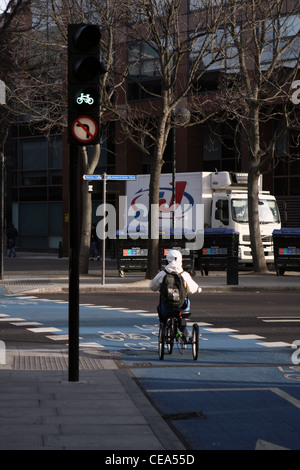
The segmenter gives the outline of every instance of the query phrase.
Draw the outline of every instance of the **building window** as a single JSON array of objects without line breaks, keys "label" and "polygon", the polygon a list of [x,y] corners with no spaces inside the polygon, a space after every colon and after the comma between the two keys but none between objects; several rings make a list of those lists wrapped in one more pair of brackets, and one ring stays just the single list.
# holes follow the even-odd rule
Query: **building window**
[{"label": "building window", "polygon": [[[15,145],[15,168],[13,178],[14,186],[20,188],[32,188],[36,191],[37,187],[42,187],[56,185],[62,186],[62,141],[60,137],[46,139],[38,137],[30,137],[16,140]],[[32,200],[40,200],[37,194]],[[41,191],[45,194],[45,187]],[[45,199],[42,196],[41,200]]]},{"label": "building window", "polygon": [[20,170],[26,170],[47,169],[47,141],[43,139],[25,139],[20,142],[20,152],[19,156],[20,166]]},{"label": "building window", "polygon": [[300,146],[297,135],[287,134],[281,138],[277,144],[276,151],[276,155],[274,161],[274,194],[277,196],[300,196]]},{"label": "building window", "polygon": [[189,6],[189,11],[192,11],[190,12],[197,10],[205,9],[213,7],[221,7],[222,5],[222,0],[189,0],[188,4]]},{"label": "building window", "polygon": [[159,60],[158,53],[147,43],[136,42],[128,44],[128,97],[129,101],[148,99],[154,98],[161,94],[161,86]]},{"label": "building window", "polygon": [[[265,46],[262,51],[261,60],[262,67],[265,68],[272,62],[274,54],[278,54],[276,51],[279,49],[279,55],[277,61],[279,66],[294,67],[296,64],[298,59],[300,46],[300,39],[299,35],[300,25],[300,13],[288,16],[283,16],[280,20],[276,17],[269,19],[264,23],[261,23],[260,28],[260,33],[263,33],[263,26],[265,29],[265,33],[266,37],[265,42]],[[289,42],[291,41],[290,46],[285,50],[284,49]],[[281,55],[280,50],[284,50]],[[297,37],[292,41],[293,37]]]},{"label": "building window", "polygon": [[[227,74],[235,74],[239,72],[239,60],[237,48],[235,46],[229,28],[219,28],[215,33],[207,33],[203,30],[198,39],[193,43],[193,32],[189,34],[192,45],[192,49],[189,58],[189,63],[190,71],[198,60],[198,78],[196,78],[194,85],[194,92],[199,92],[214,91],[220,88],[221,81],[220,76],[221,72]],[[239,36],[240,34],[240,25],[234,31]]]},{"label": "building window", "polygon": [[237,149],[233,130],[229,125],[214,124],[214,131],[208,126],[203,126],[203,147],[202,151],[203,157],[203,171],[230,171],[237,172],[241,171],[241,161],[237,156]]},{"label": "building window", "polygon": [[14,148],[14,164],[12,183],[12,219],[19,232],[18,242],[20,248],[29,249],[57,249],[62,236],[62,136],[52,136],[48,138],[39,136],[23,136],[15,139]]}]

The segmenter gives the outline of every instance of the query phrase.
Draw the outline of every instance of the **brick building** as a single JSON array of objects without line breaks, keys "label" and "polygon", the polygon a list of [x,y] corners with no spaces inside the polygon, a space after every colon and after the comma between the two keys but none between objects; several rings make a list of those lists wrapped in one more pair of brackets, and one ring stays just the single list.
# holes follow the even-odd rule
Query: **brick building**
[{"label": "brick building", "polygon": [[[19,245],[21,249],[56,250],[61,240],[67,245],[68,211],[68,146],[65,132],[54,128],[48,133],[33,131],[23,118],[12,126],[6,152],[9,162],[7,169],[7,202],[6,213],[7,221],[13,221],[19,232]],[[176,172],[183,172],[224,170],[242,172],[248,172],[248,149],[242,134],[236,138],[232,131],[232,122],[201,123],[191,127],[182,127],[170,132],[164,155],[165,163],[162,168],[162,172],[171,172],[173,156],[176,155]],[[264,189],[270,190],[277,198],[281,208],[286,202],[288,215],[287,226],[300,226],[300,149],[299,132],[287,131],[276,143],[274,163],[264,177]],[[152,49],[141,41],[133,41],[129,39],[115,44],[118,54],[118,66],[129,67],[126,83],[126,94],[127,104],[134,106],[137,102],[151,108],[151,93],[159,92],[160,80],[157,65],[158,58]],[[94,173],[123,174],[140,174],[149,172],[149,158],[128,140],[126,140],[117,121],[106,118],[102,122],[102,149],[98,167]],[[224,60],[215,62],[208,66],[195,86],[197,93],[209,93],[217,102],[220,91],[220,82],[224,77],[236,72],[236,63],[233,59],[234,45],[224,53]],[[299,58],[299,44],[300,16],[299,10],[292,13],[284,31],[285,45],[293,35],[298,37],[281,64],[282,69],[292,67]],[[193,17],[199,10],[199,3],[195,0],[183,0],[181,7],[182,18],[186,25],[186,35],[193,24]],[[273,28],[269,34],[267,46],[262,55],[262,60],[265,68],[272,62],[271,48],[276,44],[276,32]],[[118,194],[124,192],[124,183],[111,183],[108,187],[108,202],[114,202]],[[101,201],[102,195],[101,182],[94,185],[93,202],[95,208]],[[268,122],[263,125],[263,137],[267,140],[274,130],[274,122]],[[187,55],[186,66],[187,72],[197,51],[197,47]],[[287,2],[286,19],[290,10],[298,2]],[[186,102],[188,107],[192,97],[188,94]],[[299,118],[299,112],[295,106],[295,113]],[[63,66],[57,72],[63,74]],[[216,9],[215,2],[210,2]],[[95,220],[95,209],[92,218]]]}]

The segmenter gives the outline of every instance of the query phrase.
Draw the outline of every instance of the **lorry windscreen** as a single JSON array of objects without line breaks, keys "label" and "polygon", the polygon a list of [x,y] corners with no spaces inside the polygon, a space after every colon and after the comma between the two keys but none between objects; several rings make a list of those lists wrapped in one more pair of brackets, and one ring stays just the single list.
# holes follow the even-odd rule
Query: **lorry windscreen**
[{"label": "lorry windscreen", "polygon": [[[269,224],[267,223],[279,224],[280,220],[278,207],[276,201],[272,200],[259,199],[259,218],[261,224]],[[248,223],[248,203],[247,199],[232,199],[231,204],[232,219],[236,222],[241,223]]]}]

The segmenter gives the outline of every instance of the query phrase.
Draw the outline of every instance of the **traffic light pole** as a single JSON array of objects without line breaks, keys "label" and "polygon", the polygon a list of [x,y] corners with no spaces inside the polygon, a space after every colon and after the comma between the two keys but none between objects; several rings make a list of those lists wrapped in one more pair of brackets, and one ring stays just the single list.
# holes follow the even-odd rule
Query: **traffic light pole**
[{"label": "traffic light pole", "polygon": [[103,225],[102,244],[102,283],[104,286],[105,282],[105,269],[106,249],[105,227],[106,209],[106,186],[107,176],[105,172],[103,175],[103,214],[104,218]]},{"label": "traffic light pole", "polygon": [[69,152],[69,196],[70,205],[69,228],[69,238],[70,242],[69,257],[69,381],[79,381],[79,147],[75,145],[70,145]]},{"label": "traffic light pole", "polygon": [[107,72],[100,58],[100,41],[101,35],[99,25],[85,24],[68,24],[68,141],[70,145],[69,152],[69,166],[70,170],[69,177],[70,214],[69,231],[70,248],[69,257],[69,381],[79,381],[79,237],[79,147],[98,144],[100,140],[99,122],[100,104],[100,92],[99,77]]}]

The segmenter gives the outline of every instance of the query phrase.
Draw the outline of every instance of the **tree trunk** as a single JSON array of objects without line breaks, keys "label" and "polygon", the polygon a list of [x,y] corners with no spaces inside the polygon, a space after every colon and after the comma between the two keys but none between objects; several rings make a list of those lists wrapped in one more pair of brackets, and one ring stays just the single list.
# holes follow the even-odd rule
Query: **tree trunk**
[{"label": "tree trunk", "polygon": [[252,254],[254,269],[257,272],[264,272],[268,271],[266,262],[264,254],[264,250],[261,237],[259,217],[258,204],[258,183],[260,174],[256,169],[256,165],[253,165],[253,160],[251,160],[249,164],[248,185],[248,212],[249,224],[250,238]]},{"label": "tree trunk", "polygon": [[154,154],[151,159],[150,168],[150,180],[148,224],[148,260],[146,274],[146,279],[152,279],[157,274],[159,267],[159,216],[158,212],[159,208],[159,192],[161,171],[163,163],[164,140],[166,140],[166,135],[168,132],[165,128],[165,123],[164,121],[160,122]]},{"label": "tree trunk", "polygon": [[261,237],[259,216],[258,193],[259,192],[258,185],[260,173],[259,167],[261,154],[262,155],[260,137],[260,122],[259,109],[256,92],[254,95],[255,99],[250,100],[249,113],[248,132],[250,149],[248,179],[248,216],[250,237],[252,256],[254,268],[255,272],[263,272],[267,271],[267,267],[264,254],[264,250]]},{"label": "tree trunk", "polygon": [[159,191],[161,170],[162,164],[161,159],[153,159],[150,166],[150,180],[149,203],[148,226],[148,260],[146,274],[146,279],[151,279],[157,274],[159,267],[158,260],[159,262],[159,218],[158,213],[154,210],[157,209],[158,211],[159,195]]},{"label": "tree trunk", "polygon": [[91,193],[88,192],[89,181],[83,181],[82,186],[82,217],[81,236],[80,243],[79,266],[79,270],[80,274],[88,274],[90,248],[91,230],[92,208],[92,200]]},{"label": "tree trunk", "polygon": [[[89,181],[82,181],[82,215],[81,236],[80,243],[79,266],[79,274],[88,274],[89,259],[90,247],[91,233],[92,211],[92,197],[88,190]],[[82,149],[83,167],[84,174],[93,174],[97,166],[99,160],[100,154],[100,144],[94,146],[90,162],[88,161],[87,150],[85,147]]]}]

